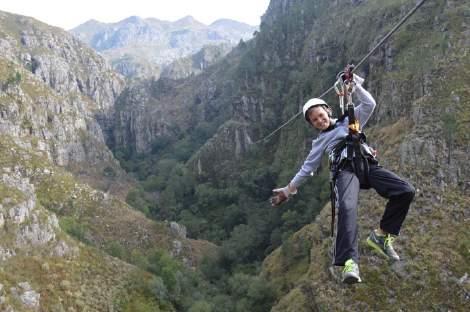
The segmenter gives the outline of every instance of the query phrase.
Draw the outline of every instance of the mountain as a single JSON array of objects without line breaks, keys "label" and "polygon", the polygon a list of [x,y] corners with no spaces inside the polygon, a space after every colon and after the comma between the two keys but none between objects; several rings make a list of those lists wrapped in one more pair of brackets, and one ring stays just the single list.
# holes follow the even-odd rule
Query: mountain
[{"label": "mountain", "polygon": [[107,24],[98,21],[93,19],[90,20],[80,25],[75,28],[78,32],[78,37],[81,41],[86,42],[91,42],[95,33],[98,31],[102,31],[106,28]]},{"label": "mountain", "polygon": [[105,143],[106,130],[117,98],[125,86],[124,79],[107,65],[104,59],[67,32],[30,18],[0,11],[0,137],[0,158],[2,176],[0,180],[0,230],[2,238],[0,245],[1,276],[0,289],[0,311],[58,311],[69,309],[102,311],[131,309],[136,298],[155,309],[166,304],[147,294],[149,285],[155,281],[145,268],[146,258],[163,259],[179,274],[186,269],[176,265],[173,259],[178,259],[189,268],[198,265],[204,252],[215,248],[212,243],[187,239],[184,227],[172,222],[155,222],[129,206],[124,200],[136,181],[125,173]]},{"label": "mountain", "polygon": [[0,17],[2,25],[1,32],[3,73],[4,77],[3,91],[7,108],[3,116],[3,130],[19,137],[34,137],[39,147],[58,165],[70,168],[79,167],[86,171],[89,166],[83,166],[84,163],[97,165],[91,171],[102,169],[109,166],[119,174],[119,166],[105,144],[103,132],[99,122],[106,123],[104,116],[113,110],[115,99],[125,85],[122,77],[111,70],[104,60],[78,40],[60,30],[31,19],[2,12]]},{"label": "mountain", "polygon": [[[459,82],[469,79],[469,24],[466,15],[470,8],[465,1],[438,1],[426,3],[360,70],[360,74],[367,76],[368,86],[376,98],[378,105],[368,132],[368,140],[373,140],[379,149],[381,163],[412,181],[419,192],[397,243],[404,260],[391,265],[370,252],[364,241],[369,229],[376,227],[385,203],[372,191],[361,195],[359,212],[361,267],[364,284],[356,287],[344,287],[339,281],[340,272],[331,266],[331,242],[329,235],[330,206],[326,205],[313,223],[304,227],[264,261],[262,275],[268,278],[276,288],[280,299],[271,311],[385,310],[390,311],[399,309],[412,311],[438,309],[467,310],[469,285],[465,267],[468,260],[468,234],[463,234],[468,226],[465,216],[469,213],[468,183],[466,183],[465,155],[468,150],[469,137],[464,134],[468,129],[469,87]],[[297,1],[272,1],[264,19],[266,27],[286,26],[296,18],[304,29],[311,20],[311,32],[303,39],[298,52],[302,63],[315,69],[316,75],[338,62],[350,62],[365,54],[415,3],[406,1],[381,2],[375,1],[344,1],[335,2],[317,1],[309,7]],[[301,38],[294,32],[284,33],[287,41],[295,43]],[[294,131],[289,131],[280,142],[281,147],[291,141]],[[347,32],[335,26],[338,20],[349,27]],[[314,94],[319,94],[325,87],[317,88]],[[327,16],[319,12],[330,12]]]},{"label": "mountain", "polygon": [[[466,1],[428,1],[358,69],[358,74],[366,78],[366,87],[377,100],[377,107],[367,129],[369,143],[378,147],[380,162],[411,182],[417,188],[417,196],[396,245],[404,260],[391,265],[373,254],[363,242],[371,228],[376,227],[386,202],[373,191],[362,191],[359,211],[361,267],[364,284],[345,288],[338,280],[341,273],[331,265],[332,242],[329,236],[328,172],[326,163],[292,200],[279,209],[270,207],[267,201],[273,187],[285,185],[301,165],[316,134],[300,118],[267,141],[261,140],[298,112],[307,99],[319,95],[334,83],[336,73],[368,53],[393,26],[415,5],[415,1],[330,1],[272,0],[254,39],[241,43],[223,59],[199,75],[181,81],[159,80],[143,80],[125,89],[118,101],[112,148],[127,170],[137,173],[147,191],[162,194],[153,212],[159,216],[169,216],[186,225],[191,236],[207,238],[220,243],[221,247],[206,273],[214,284],[227,291],[227,312],[242,309],[255,311],[430,310],[434,309],[464,311],[468,305],[469,283],[468,273],[469,249],[468,219],[470,199],[468,195],[469,109],[470,88],[465,82],[470,78],[468,5]],[[187,169],[186,174],[171,174],[171,180],[192,181],[181,186],[161,183],[168,176],[164,166],[170,163],[179,163]],[[265,287],[244,282],[256,273],[261,262],[260,276]],[[334,106],[338,100],[331,92],[324,99]]]},{"label": "mountain", "polygon": [[[268,140],[261,140],[298,112],[306,100],[327,90],[345,64],[358,61],[415,5],[415,1],[272,0],[253,39],[239,42],[233,50],[199,74],[179,79],[157,77],[126,81],[107,66],[105,60],[70,35],[32,19],[5,13],[0,13],[0,121],[1,201],[0,212],[1,310],[27,310],[220,311],[429,311],[467,311],[470,282],[468,275],[470,240],[468,229],[470,199],[468,178],[470,79],[468,1],[428,1],[356,71],[379,103],[366,129],[369,144],[377,147],[381,164],[409,180],[417,188],[416,197],[396,245],[403,260],[392,265],[368,250],[364,240],[370,229],[376,227],[386,202],[373,191],[361,191],[359,213],[362,284],[346,287],[339,282],[340,269],[331,266],[330,210],[327,163],[283,207],[271,207],[268,201],[274,187],[285,185],[300,167],[316,134],[300,117]],[[132,19],[134,36],[150,21],[164,28],[170,26],[157,20]],[[330,93],[324,99],[336,108],[337,97]],[[118,41],[101,39],[101,48]],[[132,38],[123,32],[119,40],[132,42]]]},{"label": "mountain", "polygon": [[195,20],[192,16],[187,16],[173,22],[163,21],[153,18],[142,19],[136,16],[132,16],[116,23],[106,24],[91,20],[71,30],[70,32],[94,49],[100,52],[113,66],[117,71],[128,77],[139,76],[153,76],[158,77],[159,72],[167,65],[176,60],[196,53],[204,47],[210,45],[215,46],[224,45],[233,46],[241,40],[247,40],[251,38],[253,33],[257,28],[243,23],[229,20],[219,20],[208,26]]},{"label": "mountain", "polygon": [[230,52],[233,46],[226,44],[222,44],[216,46],[212,45],[206,46],[193,55],[175,60],[164,68],[160,75],[160,78],[181,79],[200,74],[205,69],[219,61]]},{"label": "mountain", "polygon": [[189,15],[179,19],[172,23],[172,26],[178,29],[180,28],[183,29],[201,29],[206,27],[207,26],[202,23],[198,22],[195,18]]},{"label": "mountain", "polygon": [[[238,43],[239,39],[237,42],[236,37],[245,40],[250,39],[253,33],[257,29],[249,25],[234,20],[228,19],[218,19],[209,25],[209,28],[222,34],[225,34],[227,40],[234,40],[229,38],[235,38],[235,41],[231,41],[234,43]],[[249,34],[249,36],[246,35]]]}]

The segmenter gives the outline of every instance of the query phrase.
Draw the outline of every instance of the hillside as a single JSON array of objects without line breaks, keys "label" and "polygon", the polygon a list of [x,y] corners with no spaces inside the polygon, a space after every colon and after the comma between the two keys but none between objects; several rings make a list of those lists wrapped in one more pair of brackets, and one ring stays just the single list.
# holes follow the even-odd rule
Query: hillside
[{"label": "hillside", "polygon": [[[28,18],[0,12],[0,115],[2,175],[0,217],[4,239],[0,246],[3,307],[23,311],[39,307],[45,310],[99,306],[98,310],[149,311],[366,311],[468,311],[470,295],[469,177],[470,79],[470,7],[465,0],[430,0],[358,70],[379,105],[365,130],[371,145],[378,148],[380,163],[412,182],[418,192],[396,246],[403,260],[391,265],[369,251],[363,241],[370,229],[377,225],[385,201],[372,191],[361,192],[359,214],[362,285],[344,286],[338,281],[340,272],[331,266],[330,213],[326,162],[292,200],[275,209],[267,202],[273,188],[287,184],[302,163],[316,133],[300,118],[268,141],[258,141],[296,113],[307,99],[318,95],[331,86],[339,69],[365,55],[414,5],[415,1],[272,0],[254,39],[240,43],[220,61],[206,67],[201,74],[180,79],[154,78],[126,82],[110,69],[102,58],[69,34]],[[103,285],[98,299],[90,294],[97,285]],[[331,92],[324,99],[334,106],[338,101]],[[198,24],[187,17],[180,24]],[[94,22],[88,28],[101,28],[101,24]],[[90,287],[78,288],[85,279]]]},{"label": "hillside", "polygon": [[[161,194],[160,200],[150,208],[158,216],[169,216],[186,225],[190,235],[220,242],[222,246],[219,258],[213,259],[213,282],[219,285],[241,274],[257,274],[257,264],[264,260],[260,275],[275,292],[272,311],[349,310],[416,310],[433,308],[463,310],[468,304],[468,234],[464,229],[468,227],[468,153],[469,69],[469,8],[465,1],[432,1],[427,3],[357,71],[366,78],[366,86],[377,100],[378,105],[367,131],[370,143],[378,147],[381,163],[412,182],[419,192],[397,245],[405,260],[390,268],[361,245],[361,268],[366,282],[354,288],[345,288],[336,281],[337,272],[330,267],[328,230],[329,218],[327,174],[325,167],[301,189],[298,196],[279,209],[270,208],[267,202],[272,187],[285,185],[303,162],[315,134],[300,118],[267,142],[255,143],[297,112],[308,98],[317,96],[332,85],[335,75],[348,62],[358,62],[415,4],[408,1],[329,1],[273,0],[263,18],[259,33],[249,42],[241,43],[221,62],[211,67],[202,75],[181,82],[145,81],[123,92],[131,101],[123,100],[117,110],[121,117],[115,129],[113,149],[126,170],[137,173],[145,192]],[[360,216],[361,238],[365,237],[378,220],[384,203],[375,193],[367,192],[361,196]],[[184,165],[189,172],[178,174],[165,168],[168,163]],[[325,99],[334,105],[338,100],[330,93]],[[335,293],[342,294],[341,300],[336,300]],[[182,188],[176,183],[187,180]],[[172,183],[162,184],[170,176]]]},{"label": "hillside", "polygon": [[[122,78],[108,67],[103,59],[66,32],[26,17],[0,12],[0,131],[1,179],[0,228],[2,239],[0,245],[0,259],[2,263],[0,307],[2,311],[40,311],[83,310],[104,311],[115,310],[130,311],[137,304],[167,311],[174,310],[173,304],[163,297],[159,299],[150,294],[150,286],[176,274],[188,271],[199,264],[203,254],[215,248],[210,242],[187,239],[184,228],[173,222],[154,222],[130,207],[124,201],[129,189],[136,182],[122,170],[105,143],[107,115],[114,110],[114,101],[124,86]],[[161,269],[173,270],[156,282],[157,276],[162,276]]]},{"label": "hillside", "polygon": [[[360,71],[368,79],[368,87],[376,97],[378,105],[371,126],[367,131],[369,140],[378,147],[381,162],[410,180],[418,190],[417,197],[397,243],[404,260],[391,265],[368,250],[365,240],[370,229],[376,227],[386,202],[371,190],[362,195],[359,208],[361,267],[364,284],[346,288],[339,282],[340,271],[332,268],[330,258],[332,242],[329,236],[330,206],[326,205],[315,221],[298,232],[265,260],[262,273],[276,287],[280,299],[271,311],[330,311],[335,310],[388,311],[405,310],[409,311],[442,310],[464,311],[470,306],[468,272],[469,248],[468,221],[470,198],[468,194],[468,169],[465,165],[469,143],[468,133],[469,85],[461,82],[469,80],[469,6],[463,1],[433,1],[426,4]],[[339,9],[340,4],[319,2],[317,9],[323,4],[330,15],[318,17],[302,48],[302,60],[307,64],[320,67],[334,56],[344,60],[352,60],[363,55],[412,4],[405,1],[391,1],[384,6],[375,1],[361,2],[348,7],[347,13]],[[282,15],[274,0],[269,6],[272,14],[280,16],[272,23],[285,21],[298,12],[294,0],[290,10]],[[335,23],[336,19],[351,27],[349,32],[341,32]],[[363,22],[365,16],[369,16],[367,25]]]}]

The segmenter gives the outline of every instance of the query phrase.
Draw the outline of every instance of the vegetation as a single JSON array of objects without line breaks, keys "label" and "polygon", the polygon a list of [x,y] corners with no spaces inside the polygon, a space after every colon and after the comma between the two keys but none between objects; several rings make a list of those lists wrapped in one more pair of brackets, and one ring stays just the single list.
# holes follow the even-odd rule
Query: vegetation
[{"label": "vegetation", "polygon": [[[141,187],[137,188],[129,203],[154,218],[175,220],[187,226],[190,237],[207,239],[222,246],[218,253],[207,257],[201,268],[205,278],[212,284],[223,285],[242,276],[258,276],[261,263],[264,259],[263,276],[267,278],[277,299],[292,290],[285,299],[288,304],[279,303],[279,311],[294,303],[309,304],[308,289],[302,281],[306,279],[330,280],[328,276],[306,275],[309,270],[325,272],[328,264],[322,262],[316,266],[309,261],[313,236],[321,236],[322,232],[316,227],[310,235],[308,230],[297,231],[313,221],[328,200],[327,175],[324,164],[318,175],[302,188],[299,195],[281,209],[274,209],[266,203],[273,187],[286,184],[300,164],[309,148],[310,142],[304,139],[314,135],[303,123],[297,122],[284,130],[267,144],[254,146],[240,159],[233,159],[221,162],[216,155],[211,156],[214,168],[200,174],[190,169],[195,157],[188,158],[200,147],[199,153],[216,141],[203,142],[218,131],[215,123],[205,121],[209,130],[203,137],[191,129],[172,141],[168,138],[157,140],[151,153],[147,155],[128,154],[120,159],[122,164],[141,181]],[[405,1],[392,1],[385,6],[377,0],[361,5],[348,4],[348,10],[332,9],[333,4],[326,1],[313,1],[306,4],[293,6],[273,23],[263,24],[254,41],[241,42],[233,54],[237,56],[237,62],[222,65],[228,69],[225,77],[233,80],[233,87],[218,97],[216,101],[248,96],[264,104],[263,119],[254,113],[239,119],[250,122],[250,133],[259,139],[297,112],[300,104],[310,97],[318,95],[332,84],[334,74],[346,64],[367,53],[371,47],[397,20],[403,10],[410,5]],[[452,147],[469,141],[463,125],[466,121],[461,100],[438,120],[430,116],[444,107],[426,107],[426,113],[418,120],[403,117],[414,109],[409,105],[428,93],[422,77],[430,78],[430,71],[451,73],[442,63],[432,61],[438,55],[445,56],[449,48],[446,44],[449,35],[423,25],[429,16],[441,16],[447,23],[457,11],[443,15],[444,5],[441,0],[424,8],[384,46],[384,52],[360,69],[372,82],[371,91],[378,96],[381,106],[370,125],[379,121],[383,127],[375,130],[375,137],[383,149],[382,159],[397,168],[399,162],[397,149],[416,122],[421,123],[430,121],[442,128],[448,149],[446,160],[450,165],[453,156],[451,152]],[[368,271],[372,284],[379,283],[384,270]],[[459,99],[466,97],[469,89],[453,81]],[[329,259],[327,243],[319,245],[318,259]],[[199,309],[212,311],[214,300],[196,304]],[[448,99],[437,94],[447,94],[449,89],[435,93],[435,102],[448,103]],[[219,287],[227,300],[233,300],[235,294],[230,289]],[[350,26],[348,31],[336,27],[339,19]],[[237,119],[239,113],[236,107],[225,117]],[[181,142],[202,142],[189,149]],[[323,31],[305,31],[321,26]],[[327,101],[334,103],[335,98],[328,94]],[[459,23],[449,23],[449,27],[458,28]],[[232,107],[228,100],[220,107]],[[325,10],[332,12],[327,16],[320,14]],[[417,51],[423,46],[428,48],[424,51]],[[416,81],[411,89],[409,81]],[[411,169],[399,168],[405,173]],[[463,55],[455,56],[460,62]],[[201,103],[209,107],[214,103]],[[366,202],[365,207],[373,205]]]},{"label": "vegetation", "polygon": [[[200,278],[216,292],[195,301],[191,311],[219,311],[221,300],[232,303],[223,305],[224,311],[268,311],[274,299],[273,288],[260,280],[259,275],[261,262],[301,227],[312,222],[329,197],[326,163],[316,178],[312,179],[286,207],[274,208],[269,205],[268,200],[272,189],[282,183],[286,184],[295,172],[309,148],[310,143],[303,140],[309,130],[302,124],[298,124],[272,146],[284,146],[283,150],[275,150],[269,146],[250,149],[240,162],[230,161],[222,164],[212,173],[199,175],[188,168],[187,164],[194,160],[190,157],[214,135],[221,124],[220,118],[202,120],[186,132],[181,132],[175,137],[163,136],[154,141],[150,154],[136,154],[131,146],[115,147],[114,153],[121,162],[122,167],[139,179],[140,185],[128,194],[126,202],[156,220],[174,220],[186,226],[190,237],[198,239],[206,239],[221,245],[220,251],[207,257],[202,265]],[[223,98],[230,99],[249,93],[253,97],[262,98],[266,94],[266,122],[255,125],[253,131],[260,134],[273,127],[287,116],[295,112],[294,105],[279,106],[279,102],[300,103],[304,98],[313,94],[311,83],[314,72],[311,67],[294,72],[291,64],[282,65],[270,64],[263,61],[263,52],[273,47],[280,55],[288,53],[288,47],[293,45],[299,47],[303,38],[297,36],[294,41],[280,44],[271,40],[277,35],[291,33],[298,26],[295,22],[296,16],[292,16],[288,22],[290,29],[276,29],[273,34],[259,33],[256,42],[242,43],[238,47],[239,65],[221,65],[230,69],[225,75],[236,84],[231,90],[239,90],[237,94],[222,94],[216,100],[225,112],[231,105]],[[155,94],[170,92],[164,81],[153,84]],[[263,78],[270,90],[264,93],[258,85]],[[179,288],[171,287],[162,279],[167,290],[175,291]],[[182,306],[173,294],[173,302],[177,308]],[[222,112],[221,116],[228,119],[234,114]],[[292,59],[298,58],[302,52],[298,50]],[[308,248],[303,248],[302,255],[308,254]],[[120,249],[113,248],[115,254],[120,254]],[[291,139],[291,144],[284,143]],[[302,260],[304,269],[306,262]]]},{"label": "vegetation", "polygon": [[[0,271],[1,282],[7,290],[27,277],[39,285],[47,285],[43,291],[45,310],[60,311],[70,307],[85,311],[97,299],[102,310],[139,311],[278,311],[345,310],[380,310],[383,306],[406,310],[463,310],[468,301],[469,234],[466,225],[469,204],[467,174],[469,128],[468,89],[469,67],[464,24],[469,5],[436,1],[429,4],[361,69],[370,82],[370,88],[380,103],[368,131],[381,147],[381,160],[413,181],[420,190],[400,242],[405,261],[391,266],[367,251],[361,242],[361,270],[367,283],[356,288],[345,288],[337,282],[338,274],[330,265],[328,190],[326,163],[286,205],[274,209],[267,201],[274,187],[286,184],[301,164],[315,135],[302,121],[294,123],[268,142],[250,145],[248,149],[227,156],[209,152],[217,147],[239,143],[224,136],[239,125],[245,126],[252,140],[261,138],[295,113],[306,99],[319,94],[331,85],[335,72],[359,55],[364,55],[404,10],[405,0],[388,1],[386,5],[377,0],[365,2],[344,1],[334,2],[324,0],[294,3],[272,21],[263,24],[255,40],[240,43],[228,58],[208,70],[205,76],[178,82],[163,80],[144,82],[152,97],[161,100],[175,92],[193,90],[187,85],[211,78],[217,91],[209,97],[195,96],[189,128],[175,127],[153,141],[150,153],[138,154],[134,145],[112,147],[123,168],[140,181],[127,195],[126,202],[153,220],[176,221],[186,226],[190,238],[207,240],[219,244],[192,270],[169,253],[173,244],[163,223],[151,222],[119,201],[80,183],[70,174],[50,164],[46,158],[19,146],[9,137],[2,137],[0,145],[0,164],[5,173],[18,168],[34,184],[38,210],[45,208],[58,215],[61,229],[86,245],[76,244],[60,231],[56,234],[72,246],[79,246],[80,255],[68,258],[50,258],[54,245],[28,255],[20,253]],[[375,227],[382,213],[383,201],[373,194],[361,199],[360,224],[365,228]],[[29,77],[11,65],[0,68],[1,86],[27,88]],[[0,182],[3,207],[7,209],[24,200],[25,192]],[[111,180],[120,178],[113,167],[104,167],[102,173]],[[19,120],[24,130],[32,126],[30,117]],[[204,156],[206,163],[199,173],[196,162]],[[338,20],[350,26],[338,29]],[[84,288],[72,289],[68,286],[84,284]],[[335,103],[335,97],[328,95],[325,100]],[[31,140],[33,147],[38,146],[37,137]],[[116,109],[126,109],[124,100]]]}]

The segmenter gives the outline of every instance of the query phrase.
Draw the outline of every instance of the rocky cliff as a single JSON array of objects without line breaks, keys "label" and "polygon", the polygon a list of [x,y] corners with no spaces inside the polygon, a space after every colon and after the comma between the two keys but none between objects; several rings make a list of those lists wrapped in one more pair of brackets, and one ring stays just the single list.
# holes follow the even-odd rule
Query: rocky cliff
[{"label": "rocky cliff", "polygon": [[[272,186],[286,184],[304,160],[314,133],[300,120],[266,142],[256,142],[297,112],[305,101],[330,87],[338,70],[366,54],[395,23],[415,4],[405,0],[383,1],[272,0],[254,39],[240,44],[221,61],[208,67],[201,75],[177,81],[170,79],[144,79],[124,87],[119,77],[109,72],[103,61],[69,36],[32,20],[3,13],[0,31],[1,63],[2,142],[3,198],[0,219],[6,239],[1,245],[5,266],[0,299],[5,308],[32,309],[39,307],[91,306],[95,301],[86,288],[75,291],[81,274],[89,274],[89,285],[105,285],[98,301],[104,311],[112,305],[104,299],[133,293],[121,284],[134,268],[118,262],[98,260],[103,255],[70,239],[63,230],[91,246],[118,253],[125,249],[143,255],[155,241],[188,262],[198,261],[193,252],[211,249],[209,244],[183,239],[185,230],[173,222],[166,225],[149,221],[114,197],[80,182],[60,165],[109,160],[102,173],[115,177],[119,169],[104,145],[105,140],[115,151],[138,154],[138,158],[171,156],[169,161],[137,170],[155,173],[144,182],[160,206],[154,210],[185,221],[192,232],[222,240],[222,254],[209,273],[223,277],[233,270],[237,276],[225,278],[237,306],[256,301],[262,290],[235,283],[241,272],[255,272],[256,262],[265,258],[260,275],[275,292],[271,311],[390,310],[445,310],[466,311],[469,304],[469,170],[468,165],[470,76],[469,7],[466,1],[430,0],[358,70],[379,105],[366,130],[371,144],[378,147],[381,163],[411,181],[417,189],[417,196],[396,246],[404,260],[389,265],[360,245],[363,284],[345,288],[338,280],[340,272],[330,265],[329,206],[316,211],[325,189],[312,182],[303,187],[297,196],[276,211],[265,203]],[[359,217],[361,242],[379,219],[385,202],[372,191],[361,193]],[[45,274],[49,284],[61,277],[60,289],[43,283]],[[21,264],[28,263],[25,275],[14,275]],[[314,221],[290,236],[297,226],[308,223],[314,214]],[[38,265],[45,254],[51,260],[44,267]],[[338,100],[331,94],[324,99],[333,104]],[[71,52],[60,40],[68,37]],[[64,273],[65,262],[74,268]],[[228,296],[214,296],[214,302]],[[255,312],[266,306],[252,306]],[[83,255],[92,265],[83,264]],[[97,276],[106,271],[103,281]],[[75,169],[89,170],[78,164]],[[187,166],[175,166],[179,160]]]},{"label": "rocky cliff", "polygon": [[[1,198],[0,209],[0,230],[2,237],[0,245],[0,260],[2,264],[0,307],[3,311],[52,311],[66,309],[102,311],[123,310],[133,296],[143,295],[142,285],[151,279],[150,275],[123,261],[114,258],[126,252],[134,257],[144,257],[157,247],[170,252],[173,257],[181,259],[187,266],[194,267],[205,252],[212,248],[211,244],[187,239],[184,227],[174,223],[154,223],[119,200],[78,181],[69,173],[49,161],[45,152],[25,144],[17,138],[3,134],[0,146],[2,174],[0,185]],[[151,302],[158,302],[154,297]]]},{"label": "rocky cliff", "polygon": [[[169,136],[176,140],[188,135],[189,131],[203,125],[201,123],[212,123],[211,127],[217,127],[230,117],[228,115],[231,110],[232,105],[228,104],[223,91],[233,88],[231,82],[220,78],[228,73],[223,70],[230,69],[231,63],[224,63],[208,69],[200,75],[185,80],[177,81],[166,78],[137,81],[131,84],[125,89],[117,100],[113,133],[109,139],[110,145],[115,149],[125,149],[137,153],[149,153],[158,139]],[[237,58],[236,53],[232,53],[233,59]]]},{"label": "rocky cliff", "polygon": [[[376,227],[386,203],[371,190],[362,195],[359,209],[361,268],[364,284],[345,288],[340,282],[340,272],[330,263],[332,242],[329,236],[330,206],[326,206],[314,222],[298,232],[265,260],[262,273],[277,289],[280,299],[271,311],[385,310],[430,310],[434,309],[464,311],[469,306],[468,253],[469,237],[465,230],[468,225],[469,204],[468,189],[468,170],[465,164],[468,152],[468,116],[470,88],[463,82],[469,79],[469,6],[463,1],[436,1],[426,3],[399,32],[380,49],[359,72],[368,79],[368,88],[376,98],[378,105],[368,130],[369,140],[378,147],[381,162],[411,181],[417,189],[417,197],[397,243],[404,260],[393,264],[388,263],[369,251],[364,241],[370,229]],[[265,24],[287,23],[291,16],[304,16],[300,21],[307,25],[308,16],[315,16],[312,27],[300,49],[300,62],[320,72],[337,61],[350,62],[365,54],[396,21],[415,4],[404,1],[394,1],[386,4],[376,1],[317,1],[310,6],[299,1],[271,1],[270,8],[264,18]],[[348,27],[348,32],[337,27],[338,20]],[[291,135],[287,134],[280,142],[288,142]],[[298,40],[292,33],[286,40]],[[325,88],[316,88],[316,95]],[[329,15],[319,14],[327,10]]]},{"label": "rocky cliff", "polygon": [[99,311],[124,310],[136,297],[147,296],[148,304],[158,309],[158,300],[145,295],[145,284],[153,278],[138,268],[110,255],[132,262],[122,255],[129,254],[144,258],[157,249],[164,250],[190,267],[196,266],[206,248],[213,249],[213,244],[188,239],[182,226],[175,223],[154,222],[129,207],[123,200],[132,181],[120,167],[105,143],[105,135],[117,98],[124,86],[123,79],[108,67],[104,59],[66,32],[26,17],[0,12],[0,149],[1,175],[0,230],[2,238],[0,245],[0,259],[2,263],[0,291],[0,310],[5,311],[61,311],[65,309],[77,311],[90,310]]},{"label": "rocky cliff", "polygon": [[[406,25],[359,69],[359,74],[367,77],[367,86],[379,104],[370,123],[375,126],[379,125],[397,130],[406,127],[406,138],[403,142],[382,140],[376,144],[397,145],[398,154],[387,154],[387,161],[396,160],[403,166],[411,164],[419,169],[440,168],[432,180],[439,184],[450,184],[466,190],[468,186],[465,158],[468,136],[463,133],[468,125],[466,109],[468,89],[464,82],[467,74],[469,41],[468,34],[467,7],[459,1],[455,2],[442,1],[432,4],[428,4],[414,16],[415,21]],[[305,3],[301,1],[271,1],[260,34],[242,50],[236,69],[232,73],[241,74],[233,84],[239,89],[226,90],[220,97],[231,100],[231,119],[245,122],[251,141],[255,141],[297,112],[305,100],[324,91],[334,79],[334,75],[327,75],[333,66],[349,61],[353,62],[366,54],[410,7],[405,1],[396,1],[381,9],[376,2],[338,1],[328,3],[321,1]],[[299,122],[272,141],[282,149],[289,142],[302,142],[298,135],[306,130]],[[342,20],[353,29],[349,32],[337,32],[336,20]],[[375,32],[368,31],[360,21],[370,15],[370,25],[374,26]],[[338,8],[344,5],[349,9],[349,17]],[[428,22],[433,26],[425,31],[420,27]],[[283,76],[287,77],[282,85],[275,82]],[[427,48],[417,53],[417,44]],[[336,101],[332,94],[328,94],[326,100]],[[329,16],[321,15],[324,11],[330,12]],[[238,146],[240,142],[233,141],[232,146]],[[296,28],[304,29],[302,33],[296,32]],[[259,121],[264,127],[260,133]],[[264,70],[272,70],[268,76]],[[283,37],[282,41],[276,40],[279,36]]]},{"label": "rocky cliff", "polygon": [[93,170],[102,170],[107,166],[119,173],[119,167],[106,146],[102,129],[106,129],[106,115],[113,111],[115,99],[124,86],[122,78],[110,70],[103,59],[72,36],[57,28],[53,28],[31,19],[2,12],[0,16],[0,35],[2,54],[2,104],[3,110],[1,115],[2,131],[18,137],[26,138],[45,151],[54,162],[61,166],[88,168],[84,163],[93,164]]},{"label": "rocky cliff", "polygon": [[[106,255],[97,252],[73,240],[60,229],[58,217],[46,209],[40,197],[39,184],[35,184],[34,180],[41,175],[53,176],[54,172],[43,151],[38,150],[33,152],[30,147],[17,145],[11,136],[2,135],[1,153],[2,179],[0,188],[2,200],[0,207],[1,230],[0,260],[2,264],[2,275],[0,305],[2,311],[34,311],[60,309],[71,307],[82,309],[92,308],[99,310],[113,309],[113,303],[109,299],[127,293],[125,284],[131,273],[136,270]],[[52,190],[48,189],[43,195]]]},{"label": "rocky cliff", "polygon": [[229,53],[232,48],[232,46],[228,44],[222,44],[218,45],[212,45],[206,46],[193,55],[175,60],[167,66],[165,66],[160,76],[162,78],[177,79],[181,79],[200,74],[203,71],[220,60]]},{"label": "rocky cliff", "polygon": [[[312,223],[286,241],[264,261],[262,276],[268,279],[277,292],[277,299],[271,311],[388,310],[465,310],[469,303],[468,252],[469,170],[466,165],[469,148],[468,124],[469,98],[469,8],[466,1],[429,1],[357,71],[366,78],[366,86],[377,100],[378,105],[366,131],[372,145],[377,146],[381,163],[409,180],[417,187],[417,197],[397,244],[404,261],[391,265],[374,256],[361,242],[361,267],[365,283],[356,287],[343,287],[338,281],[339,272],[330,266],[331,241],[328,237],[329,207],[325,206]],[[301,121],[295,122],[267,142],[256,142],[297,112],[308,98],[317,96],[332,85],[335,75],[345,64],[358,61],[414,6],[414,1],[328,1],[272,0],[254,40],[241,44],[224,60],[199,77],[173,84],[164,83],[141,85],[139,93],[150,95],[140,114],[134,108],[125,112],[118,131],[121,143],[130,142],[136,133],[144,143],[134,147],[135,152],[147,153],[161,135],[164,123],[179,125],[177,133],[183,137],[190,135],[201,121],[213,123],[217,127],[186,164],[199,181],[223,187],[243,187],[247,185],[253,188],[232,202],[231,211],[238,207],[254,207],[264,212],[259,192],[264,195],[272,174],[277,186],[286,184],[302,163],[314,133]],[[361,239],[365,238],[370,228],[375,227],[383,210],[384,203],[374,192],[366,192],[361,198],[360,213]],[[286,204],[284,219],[303,213],[298,210],[315,204],[311,190],[302,189],[297,198]],[[191,211],[210,208],[211,215],[224,214],[224,210],[202,200],[203,204],[191,206]],[[146,130],[141,132],[126,125],[137,125],[130,120],[142,120]],[[324,98],[333,105],[338,101],[332,93]],[[264,239],[274,241],[277,234],[273,230]],[[138,119],[153,112],[161,118]],[[212,112],[220,115],[220,119],[208,118]],[[169,115],[159,109],[168,107]],[[308,185],[321,193],[317,185]],[[275,218],[266,212],[266,219]],[[153,94],[148,90],[160,90]]]}]

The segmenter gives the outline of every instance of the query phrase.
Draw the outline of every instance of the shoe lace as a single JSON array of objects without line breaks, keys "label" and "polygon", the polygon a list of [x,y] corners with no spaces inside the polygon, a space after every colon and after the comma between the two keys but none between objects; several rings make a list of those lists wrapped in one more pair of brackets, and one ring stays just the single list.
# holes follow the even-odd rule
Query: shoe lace
[{"label": "shoe lace", "polygon": [[385,249],[387,247],[393,247],[392,245],[395,239],[396,238],[389,234],[387,234],[384,241],[384,245]]},{"label": "shoe lace", "polygon": [[350,272],[354,270],[355,262],[351,260],[347,260],[349,261],[346,261],[345,266],[343,270],[343,272]]}]

